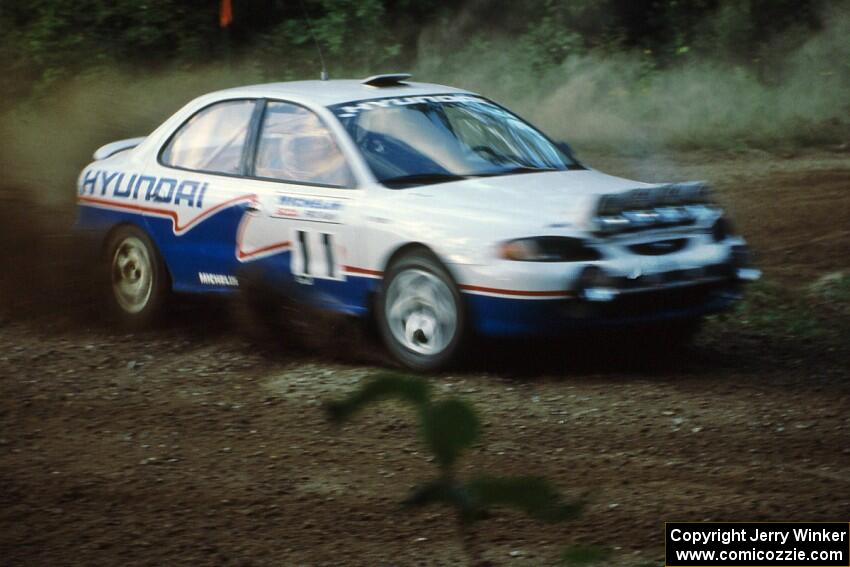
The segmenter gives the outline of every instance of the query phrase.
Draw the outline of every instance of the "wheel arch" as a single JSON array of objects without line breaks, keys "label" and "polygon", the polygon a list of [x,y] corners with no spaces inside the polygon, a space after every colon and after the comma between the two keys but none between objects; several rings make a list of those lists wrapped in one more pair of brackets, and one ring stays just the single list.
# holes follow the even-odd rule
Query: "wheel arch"
[{"label": "wheel arch", "polygon": [[384,275],[396,261],[404,255],[418,251],[420,252],[424,252],[431,255],[444,264],[434,250],[427,245],[421,242],[408,242],[397,247],[388,255],[382,267]]},{"label": "wheel arch", "polygon": [[380,294],[387,273],[395,262],[400,258],[406,255],[417,251],[426,253],[432,256],[447,272],[455,285],[460,291],[460,285],[456,274],[449,264],[445,262],[433,248],[422,242],[416,241],[411,241],[398,246],[389,253],[381,265],[382,271],[382,277],[380,285],[374,290],[370,292],[370,296],[368,299],[369,319],[375,322],[377,304],[377,300]]},{"label": "wheel arch", "polygon": [[171,273],[171,269],[153,237],[146,228],[142,224],[131,221],[123,221],[114,225],[107,230],[101,243],[100,258],[108,262],[109,247],[116,233],[125,228],[133,228],[140,231],[146,236],[165,268],[165,272],[169,289],[173,289],[173,278]]}]

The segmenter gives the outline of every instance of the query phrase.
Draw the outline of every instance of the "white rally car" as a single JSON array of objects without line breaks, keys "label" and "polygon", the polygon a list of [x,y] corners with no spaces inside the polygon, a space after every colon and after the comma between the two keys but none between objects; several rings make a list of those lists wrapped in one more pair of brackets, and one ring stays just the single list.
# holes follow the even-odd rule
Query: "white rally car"
[{"label": "white rally car", "polygon": [[703,315],[729,307],[739,296],[740,282],[759,277],[748,261],[748,251],[702,183],[648,184],[606,175],[580,164],[569,151],[505,108],[477,94],[444,86],[409,82],[409,75],[395,74],[356,80],[308,81],[248,86],[211,93],[190,102],[148,136],[102,146],[79,177],[77,229],[95,237],[102,247],[111,283],[110,303],[127,322],[148,322],[172,292],[234,293],[249,273],[285,296],[315,307],[376,319],[388,348],[403,364],[422,371],[442,367],[457,354],[465,336],[474,331],[485,336],[552,334],[593,327],[667,325],[690,329]]}]

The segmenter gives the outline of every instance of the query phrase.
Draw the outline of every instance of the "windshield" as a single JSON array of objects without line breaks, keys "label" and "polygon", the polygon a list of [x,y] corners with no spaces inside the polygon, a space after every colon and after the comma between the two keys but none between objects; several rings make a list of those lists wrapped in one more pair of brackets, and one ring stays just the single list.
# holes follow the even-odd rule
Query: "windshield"
[{"label": "windshield", "polygon": [[369,100],[329,107],[342,123],[360,150],[376,178],[385,185],[395,187],[444,182],[474,177],[570,169],[578,166],[539,131],[498,105],[472,95],[431,95]]}]

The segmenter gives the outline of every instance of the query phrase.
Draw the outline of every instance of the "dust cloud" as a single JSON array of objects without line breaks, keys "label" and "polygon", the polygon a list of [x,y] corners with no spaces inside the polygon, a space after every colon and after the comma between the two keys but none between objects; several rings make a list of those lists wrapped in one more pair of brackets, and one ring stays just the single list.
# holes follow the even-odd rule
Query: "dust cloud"
[{"label": "dust cloud", "polygon": [[158,73],[145,76],[128,70],[110,69],[93,71],[71,80],[59,90],[19,104],[0,118],[0,134],[6,143],[0,152],[0,164],[4,171],[3,190],[23,191],[38,204],[53,206],[74,202],[76,177],[99,146],[119,139],[146,135],[189,100],[212,90],[261,81],[260,74],[250,69],[242,70],[234,68],[212,68]]},{"label": "dust cloud", "polygon": [[498,39],[462,49],[459,54],[445,55],[439,51],[452,35],[452,28],[426,31],[422,37],[417,75],[426,79],[466,87],[507,105],[554,136],[578,146],[634,154],[648,153],[661,148],[691,149],[704,148],[737,150],[749,147],[768,149],[818,145],[846,146],[850,139],[850,22],[850,3],[841,2],[822,18],[827,27],[803,38],[796,32],[776,40],[757,64],[745,67],[721,56],[690,59],[664,69],[656,68],[646,53],[596,53],[569,57],[559,66],[542,70],[509,39]]}]

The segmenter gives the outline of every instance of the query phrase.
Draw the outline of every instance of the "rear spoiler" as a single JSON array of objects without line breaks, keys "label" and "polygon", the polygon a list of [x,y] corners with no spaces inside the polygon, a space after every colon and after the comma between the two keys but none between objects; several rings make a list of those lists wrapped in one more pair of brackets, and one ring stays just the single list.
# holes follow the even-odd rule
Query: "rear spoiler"
[{"label": "rear spoiler", "polygon": [[143,141],[145,140],[145,137],[134,138],[116,141],[102,146],[95,151],[93,155],[94,160],[100,160],[105,159],[119,152],[131,149],[139,145]]}]

